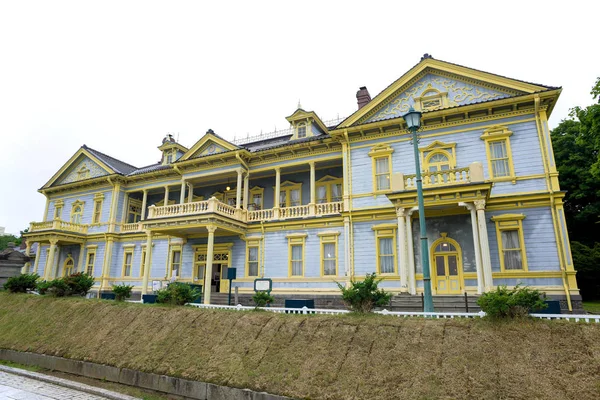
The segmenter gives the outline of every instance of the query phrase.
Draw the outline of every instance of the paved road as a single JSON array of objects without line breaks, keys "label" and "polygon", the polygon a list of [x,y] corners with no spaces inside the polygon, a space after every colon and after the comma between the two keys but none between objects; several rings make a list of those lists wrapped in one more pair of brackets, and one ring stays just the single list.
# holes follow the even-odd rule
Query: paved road
[{"label": "paved road", "polygon": [[0,400],[105,400],[109,398],[102,397],[84,392],[59,386],[29,378],[0,371]]}]

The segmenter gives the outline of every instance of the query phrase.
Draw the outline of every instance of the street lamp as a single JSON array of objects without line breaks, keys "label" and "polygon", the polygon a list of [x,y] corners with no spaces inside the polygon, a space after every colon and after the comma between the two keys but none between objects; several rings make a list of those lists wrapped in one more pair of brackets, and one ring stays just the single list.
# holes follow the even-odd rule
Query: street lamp
[{"label": "street lamp", "polygon": [[417,111],[410,107],[409,111],[403,117],[407,124],[407,128],[412,134],[412,139],[414,150],[418,203],[421,247],[421,258],[423,274],[424,292],[424,312],[434,312],[431,288],[431,284],[429,258],[428,244],[427,240],[424,207],[424,203],[421,172],[420,161],[417,137],[417,132],[421,126],[421,112]]}]

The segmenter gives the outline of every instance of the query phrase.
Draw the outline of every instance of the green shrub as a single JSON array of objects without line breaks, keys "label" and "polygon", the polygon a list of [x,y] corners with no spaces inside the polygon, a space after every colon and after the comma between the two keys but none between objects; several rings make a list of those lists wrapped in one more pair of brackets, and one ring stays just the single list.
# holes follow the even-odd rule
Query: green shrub
[{"label": "green shrub", "polygon": [[477,303],[488,317],[495,319],[508,318],[520,318],[525,317],[533,310],[539,310],[547,308],[547,304],[545,303],[546,295],[539,291],[518,285],[513,289],[509,289],[505,286],[500,286],[494,291],[482,294]]},{"label": "green shrub", "polygon": [[39,280],[39,275],[35,274],[23,274],[9,278],[3,286],[5,289],[12,293],[25,293],[29,290],[32,290],[36,288],[36,282],[38,278]]},{"label": "green shrub", "polygon": [[189,284],[177,282],[174,282],[169,284],[166,288],[162,289],[157,292],[157,297],[156,302],[159,303],[177,305],[184,305],[193,301],[199,298],[201,294],[200,290],[191,287]]},{"label": "green shrub", "polygon": [[72,274],[64,278],[65,282],[68,287],[68,295],[85,296],[93,286],[95,281],[93,277],[85,273],[80,272],[78,273]]},{"label": "green shrub", "polygon": [[349,289],[337,282],[336,283],[341,291],[344,303],[348,306],[351,311],[362,313],[367,313],[372,311],[375,306],[381,307],[389,304],[392,294],[386,292],[382,289],[378,289],[378,285],[383,279],[377,279],[375,272],[372,274],[367,274],[364,281],[355,281],[351,280]]},{"label": "green shrub", "polygon": [[94,284],[94,278],[84,273],[75,273],[63,278],[59,278],[49,281],[45,281],[37,283],[37,289],[39,293],[43,295],[46,294],[57,297],[72,296],[85,296]]},{"label": "green shrub", "polygon": [[275,301],[274,297],[269,294],[269,292],[263,291],[257,291],[253,296],[252,298],[256,305],[256,307],[264,307],[274,302]]},{"label": "green shrub", "polygon": [[131,297],[131,295],[133,287],[132,285],[121,284],[119,285],[114,285],[112,286],[112,290],[115,294],[115,300],[118,301],[123,301],[126,299]]}]

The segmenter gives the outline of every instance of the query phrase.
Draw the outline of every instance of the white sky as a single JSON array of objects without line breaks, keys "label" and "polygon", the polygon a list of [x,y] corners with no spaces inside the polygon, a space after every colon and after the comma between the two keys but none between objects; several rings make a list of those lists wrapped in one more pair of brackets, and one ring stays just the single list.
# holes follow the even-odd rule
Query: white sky
[{"label": "white sky", "polygon": [[590,90],[600,71],[600,54],[595,47],[598,38],[597,19],[600,1],[539,2],[379,1],[226,1],[52,1],[0,0],[0,123],[2,188],[0,194],[0,225],[16,235],[32,221],[42,221],[45,198],[36,191],[84,144],[139,167],[159,161],[158,146],[167,132],[179,133],[179,142],[189,147],[209,128],[226,138],[287,128],[286,117],[294,111],[300,98],[303,108],[316,111],[323,120],[348,115],[356,109],[356,90],[365,84],[373,97],[418,62],[423,53],[431,53],[435,58],[523,80],[563,87],[563,92],[549,123],[554,128],[572,106],[592,104]]}]

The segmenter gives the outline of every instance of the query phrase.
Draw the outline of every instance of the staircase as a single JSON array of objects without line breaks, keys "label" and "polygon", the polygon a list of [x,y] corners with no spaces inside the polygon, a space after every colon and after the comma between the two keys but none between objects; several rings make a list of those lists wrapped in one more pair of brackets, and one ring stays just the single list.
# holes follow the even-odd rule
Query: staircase
[{"label": "staircase", "polygon": [[[466,312],[468,307],[468,312],[479,312],[480,308],[477,304],[478,295],[469,295],[465,304],[465,295],[455,295],[453,296],[433,296],[433,300],[434,310],[437,312]],[[393,297],[391,301],[390,311],[422,312],[423,310],[422,295],[415,295],[401,294]]]}]

